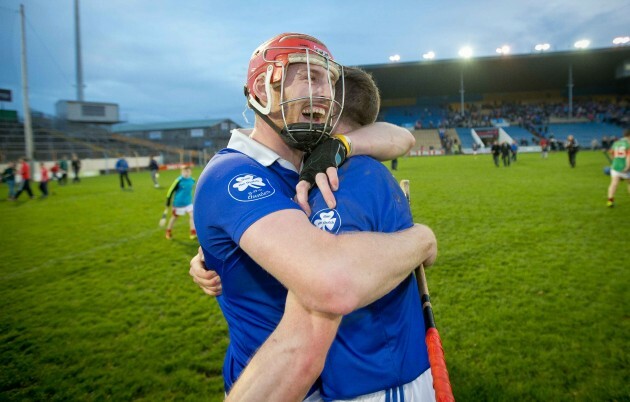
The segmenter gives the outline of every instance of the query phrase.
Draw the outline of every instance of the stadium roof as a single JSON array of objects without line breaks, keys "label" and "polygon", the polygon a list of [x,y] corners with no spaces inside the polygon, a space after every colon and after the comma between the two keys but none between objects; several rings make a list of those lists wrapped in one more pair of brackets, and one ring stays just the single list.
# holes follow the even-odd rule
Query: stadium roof
[{"label": "stadium roof", "polygon": [[464,59],[454,59],[439,61],[423,61],[359,66],[372,74],[379,87],[383,100],[407,98],[446,96],[460,97],[460,79],[463,74],[465,94],[477,94],[523,92],[551,90],[566,92],[569,80],[569,67],[572,66],[573,84],[574,95],[603,93],[610,94],[628,95],[630,87],[630,47],[624,47],[560,52],[556,52]]},{"label": "stadium roof", "polygon": [[122,123],[113,125],[111,131],[115,133],[143,131],[155,131],[166,130],[187,129],[211,127],[224,122],[228,122],[235,124],[231,119],[223,118],[225,119],[190,120],[186,121],[178,121],[157,123],[141,124]]}]

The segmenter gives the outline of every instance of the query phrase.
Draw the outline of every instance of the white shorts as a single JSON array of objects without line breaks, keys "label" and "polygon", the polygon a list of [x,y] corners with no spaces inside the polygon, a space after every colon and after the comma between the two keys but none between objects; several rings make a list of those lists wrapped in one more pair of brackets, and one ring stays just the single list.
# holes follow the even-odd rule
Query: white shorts
[{"label": "white shorts", "polygon": [[193,210],[193,204],[189,204],[189,205],[182,207],[173,207],[173,215],[176,216],[182,216],[188,213],[192,214]]},{"label": "white shorts", "polygon": [[610,172],[611,177],[619,177],[622,179],[630,179],[630,172],[619,172],[613,169],[611,169]]},{"label": "white shorts", "polygon": [[[352,399],[337,401],[352,402],[378,402],[395,401],[416,402],[426,402],[424,401],[436,402],[435,393],[433,387],[433,380],[431,370],[428,369],[414,380],[406,384],[395,388],[364,395],[356,397]],[[313,394],[304,400],[306,402],[322,402],[323,400],[318,391]]]}]

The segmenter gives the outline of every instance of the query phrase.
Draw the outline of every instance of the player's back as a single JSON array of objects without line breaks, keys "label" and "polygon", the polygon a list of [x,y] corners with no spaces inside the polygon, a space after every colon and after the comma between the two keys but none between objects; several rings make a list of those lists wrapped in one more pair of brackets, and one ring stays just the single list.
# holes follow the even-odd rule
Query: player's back
[{"label": "player's back", "polygon": [[[335,340],[329,352],[322,376],[322,396],[327,399],[346,399],[402,385],[412,381],[430,367],[424,337],[424,324],[418,290],[412,274],[403,283],[379,300],[344,317]],[[411,227],[413,223],[407,200],[396,181],[383,164],[371,158],[359,156],[350,158],[339,170],[340,186],[336,193],[337,207],[333,210],[327,208],[317,190],[310,198],[312,210],[311,223],[332,233],[359,231],[393,232]]]}]

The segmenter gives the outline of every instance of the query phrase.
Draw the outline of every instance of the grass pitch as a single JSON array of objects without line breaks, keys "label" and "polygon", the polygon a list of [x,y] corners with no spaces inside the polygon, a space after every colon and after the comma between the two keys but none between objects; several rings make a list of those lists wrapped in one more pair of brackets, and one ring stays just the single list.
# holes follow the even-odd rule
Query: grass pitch
[{"label": "grass pitch", "polygon": [[[396,178],[410,179],[413,217],[435,229],[439,245],[438,263],[426,272],[437,324],[441,333],[455,397],[460,401],[569,400],[630,400],[630,360],[627,353],[630,336],[630,257],[627,246],[630,235],[630,198],[623,183],[618,191],[616,208],[605,208],[608,177],[601,172],[607,162],[599,152],[580,152],[575,170],[569,167],[566,154],[552,154],[544,161],[539,154],[524,154],[509,168],[495,168],[489,156],[464,156],[400,159]],[[52,182],[50,198],[0,203],[0,290],[3,311],[0,315],[0,400],[113,400],[118,401],[223,400],[221,365],[227,342],[227,329],[215,301],[201,292],[188,276],[188,260],[196,253],[197,243],[188,240],[188,223],[181,217],[174,228],[174,240],[167,241],[158,225],[167,189],[178,172],[165,172],[160,179],[163,187],[154,190],[148,172],[132,173],[134,191],[120,191],[116,175],[85,179],[79,184],[62,187]]]}]

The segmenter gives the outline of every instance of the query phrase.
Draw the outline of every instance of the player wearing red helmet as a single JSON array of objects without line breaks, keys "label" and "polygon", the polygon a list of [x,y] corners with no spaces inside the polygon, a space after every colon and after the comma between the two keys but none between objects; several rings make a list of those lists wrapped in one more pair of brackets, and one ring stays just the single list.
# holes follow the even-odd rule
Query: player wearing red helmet
[{"label": "player wearing red helmet", "polygon": [[[418,225],[403,231],[389,234],[369,232],[335,235],[316,229],[293,199],[305,148],[310,150],[311,159],[323,147],[335,158],[343,147],[343,157],[350,152],[350,135],[336,139],[329,136],[334,119],[341,110],[341,102],[335,104],[333,87],[342,69],[334,63],[327,48],[314,38],[300,34],[282,34],[261,45],[252,57],[246,90],[248,101],[257,114],[253,130],[235,129],[227,148],[216,154],[200,176],[195,196],[194,222],[205,259],[221,278],[223,293],[217,300],[228,324],[230,341],[223,367],[226,393],[230,390],[251,358],[280,322],[289,290],[301,308],[314,311],[314,327],[308,338],[324,343],[322,334],[344,314],[379,298],[393,289],[419,264],[433,256],[435,237],[426,226]],[[404,154],[414,143],[409,131],[386,132],[379,126],[362,130],[352,147],[355,154],[366,154],[385,159]],[[309,360],[305,370],[291,375],[318,375],[323,366],[325,354],[294,356],[291,352],[291,359]],[[286,382],[272,386],[283,397],[276,400],[297,399],[308,390],[294,386],[286,376]],[[265,365],[267,373],[275,372],[282,363],[284,355]],[[273,395],[259,395],[273,401]],[[263,382],[274,376],[264,376]]]},{"label": "player wearing red helmet", "polygon": [[[332,56],[324,44],[312,36],[295,33],[283,33],[265,42],[256,49],[250,59],[245,94],[248,100],[248,104],[260,118],[276,131],[289,146],[308,153],[330,134],[337,122],[343,107],[343,102],[335,102],[334,90],[336,81],[341,77],[343,81],[342,67],[334,61]],[[274,90],[279,88],[279,98],[275,99]],[[266,106],[261,105],[261,98],[265,98]],[[264,95],[259,92],[264,83]],[[297,82],[301,87],[294,87]],[[333,112],[336,117],[333,121]]]}]

